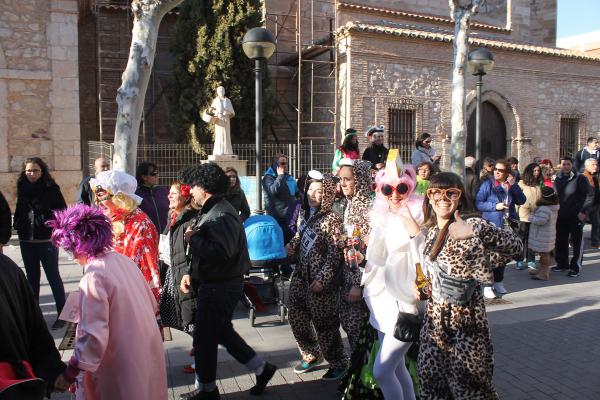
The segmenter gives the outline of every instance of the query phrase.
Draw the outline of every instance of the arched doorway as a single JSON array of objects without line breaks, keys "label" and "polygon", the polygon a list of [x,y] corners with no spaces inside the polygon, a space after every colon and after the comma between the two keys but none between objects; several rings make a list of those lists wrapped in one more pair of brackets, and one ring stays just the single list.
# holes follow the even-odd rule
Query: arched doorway
[{"label": "arched doorway", "polygon": [[[506,125],[503,116],[495,105],[487,101],[483,101],[481,109],[481,158],[490,157],[494,159],[498,159],[506,157],[507,153],[506,138]],[[475,156],[475,132],[476,112],[475,108],[468,119],[467,140],[467,150],[465,154]]]}]

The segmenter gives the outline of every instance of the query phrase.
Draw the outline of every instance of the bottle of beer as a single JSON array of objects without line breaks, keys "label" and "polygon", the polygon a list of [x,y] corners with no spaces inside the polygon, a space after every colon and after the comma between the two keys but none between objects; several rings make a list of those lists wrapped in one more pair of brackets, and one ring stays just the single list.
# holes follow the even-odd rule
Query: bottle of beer
[{"label": "bottle of beer", "polygon": [[362,243],[361,238],[361,234],[360,225],[355,223],[354,228],[352,235],[352,244],[355,249],[355,250],[360,251]]},{"label": "bottle of beer", "polygon": [[420,299],[424,300],[428,299],[428,295],[430,283],[429,279],[425,275],[422,270],[420,262],[416,262],[416,270],[417,276],[415,281],[418,288],[419,289]]}]

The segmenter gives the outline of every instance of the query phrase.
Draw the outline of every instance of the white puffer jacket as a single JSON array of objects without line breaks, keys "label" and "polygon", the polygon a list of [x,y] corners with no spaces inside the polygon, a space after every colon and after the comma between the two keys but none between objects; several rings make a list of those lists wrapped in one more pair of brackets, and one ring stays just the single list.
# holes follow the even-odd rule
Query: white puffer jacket
[{"label": "white puffer jacket", "polygon": [[540,205],[535,210],[533,214],[529,215],[528,220],[531,223],[529,232],[528,247],[535,252],[550,252],[555,247],[556,229],[556,222],[558,214],[559,205]]}]

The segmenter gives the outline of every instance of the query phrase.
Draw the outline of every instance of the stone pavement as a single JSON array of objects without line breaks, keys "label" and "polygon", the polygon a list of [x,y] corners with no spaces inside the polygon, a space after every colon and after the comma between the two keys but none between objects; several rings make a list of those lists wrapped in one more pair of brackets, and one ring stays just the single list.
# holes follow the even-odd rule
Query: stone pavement
[{"label": "stone pavement", "polygon": [[[517,271],[510,267],[506,271],[505,284],[510,293],[504,296],[506,303],[488,306],[488,312],[495,351],[495,384],[501,399],[513,400],[542,399],[564,400],[571,399],[600,400],[600,343],[597,338],[600,327],[600,303],[598,285],[600,278],[600,249],[586,249],[584,260],[585,268],[579,278],[569,278],[564,274],[553,273],[550,282],[546,283],[531,280],[525,271]],[[298,361],[298,354],[289,325],[280,325],[274,312],[259,314],[256,326],[251,327],[244,308],[239,305],[234,323],[237,330],[257,352],[265,355],[266,359],[279,366],[279,370],[262,397],[266,399],[303,400],[337,399],[336,384],[319,380],[327,368],[324,364],[319,370],[303,375],[293,373],[292,368]],[[193,376],[182,373],[182,367],[192,361],[187,354],[191,346],[191,337],[173,330],[173,340],[165,343],[170,399],[178,399],[178,394],[193,389]],[[247,391],[253,384],[255,378],[222,349],[219,354],[218,383],[223,399],[251,399]],[[60,268],[67,292],[75,290],[83,269],[67,259],[61,251]],[[47,282],[43,276],[40,304],[48,323],[52,323],[56,317],[53,299]],[[12,242],[14,246],[4,247],[5,253],[22,266],[22,262],[17,242]],[[53,332],[58,346],[64,332]],[[71,399],[70,395],[52,395],[52,399]],[[71,352],[64,352],[63,360],[68,360]]]}]

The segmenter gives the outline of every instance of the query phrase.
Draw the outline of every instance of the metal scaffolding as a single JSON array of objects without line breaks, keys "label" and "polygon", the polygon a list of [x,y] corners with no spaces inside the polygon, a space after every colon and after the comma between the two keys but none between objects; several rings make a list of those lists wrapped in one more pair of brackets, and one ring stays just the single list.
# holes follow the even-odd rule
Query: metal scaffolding
[{"label": "metal scaffolding", "polygon": [[[271,66],[275,68],[289,68],[291,73],[291,84],[295,84],[295,99],[291,99],[289,94],[282,93],[277,79],[274,88],[278,104],[278,109],[285,119],[289,128],[295,128],[297,146],[308,140],[335,145],[338,120],[337,116],[338,102],[338,75],[337,42],[335,32],[337,25],[337,0],[292,0],[287,14],[267,13],[266,17],[268,24],[273,24],[274,33],[278,39],[278,48]],[[295,125],[289,118],[285,111],[286,105],[295,111]],[[293,35],[293,50],[285,54],[286,47],[291,50],[292,44],[289,39]],[[297,161],[302,165],[302,160]]]}]

